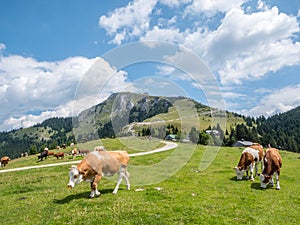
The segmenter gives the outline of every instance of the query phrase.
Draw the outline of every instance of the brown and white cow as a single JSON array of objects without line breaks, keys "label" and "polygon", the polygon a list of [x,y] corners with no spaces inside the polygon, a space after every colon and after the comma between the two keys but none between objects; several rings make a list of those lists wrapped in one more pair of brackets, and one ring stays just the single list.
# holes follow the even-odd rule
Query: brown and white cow
[{"label": "brown and white cow", "polygon": [[282,166],[282,158],[277,149],[275,148],[269,148],[266,153],[264,157],[264,169],[260,177],[261,185],[260,183],[261,188],[266,188],[269,182],[272,187],[274,185],[273,176],[275,173],[276,177],[276,189],[279,190],[280,190],[279,178],[280,176],[280,170]]},{"label": "brown and white cow", "polygon": [[86,155],[86,157],[76,166],[72,166],[69,171],[69,175],[70,179],[68,185],[68,189],[74,188],[75,184],[78,184],[82,181],[91,182],[91,191],[90,196],[92,199],[95,195],[99,195],[101,194],[97,189],[98,184],[102,177],[108,177],[118,173],[118,180],[115,188],[113,194],[117,193],[119,186],[124,177],[127,187],[128,191],[130,188],[129,178],[129,174],[127,171],[127,167],[129,160],[129,154],[125,151],[93,151]]},{"label": "brown and white cow", "polygon": [[241,155],[238,165],[234,168],[236,172],[237,180],[242,180],[244,175],[244,172],[246,172],[247,177],[249,180],[248,171],[250,171],[250,180],[254,182],[253,171],[255,166],[255,174],[254,176],[258,175],[258,164],[260,163],[262,168],[263,167],[262,160],[264,155],[264,151],[262,146],[258,144],[255,144],[251,146],[244,149]]},{"label": "brown and white cow", "polygon": [[5,167],[11,159],[7,156],[3,156],[1,159],[0,163],[1,167]]}]

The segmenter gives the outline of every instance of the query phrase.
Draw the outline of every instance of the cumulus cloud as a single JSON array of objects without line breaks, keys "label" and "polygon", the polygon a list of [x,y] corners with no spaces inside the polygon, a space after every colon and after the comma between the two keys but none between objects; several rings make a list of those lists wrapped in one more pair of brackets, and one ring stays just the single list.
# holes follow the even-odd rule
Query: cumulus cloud
[{"label": "cumulus cloud", "polygon": [[299,42],[293,41],[293,37],[299,30],[299,25],[296,18],[280,12],[277,7],[248,14],[242,8],[234,8],[228,11],[219,26],[214,30],[210,30],[204,27],[196,30],[187,34],[183,45],[195,51],[208,63],[210,67],[220,75],[220,79],[222,83],[227,85],[244,82],[250,80],[258,79],[270,72],[276,71],[286,66],[290,66],[299,64],[300,55]]},{"label": "cumulus cloud", "polygon": [[294,85],[288,86],[278,90],[274,90],[261,99],[260,100],[255,107],[251,108],[252,109],[245,111],[241,112],[245,115],[257,116],[261,115],[270,116],[278,113],[282,113],[292,109],[300,105],[300,95],[299,97],[300,89],[300,84],[296,84],[298,85]]},{"label": "cumulus cloud", "polygon": [[112,43],[117,44],[121,44],[126,38],[131,36],[135,37],[143,34],[149,27],[149,17],[151,14],[153,9],[157,3],[157,0],[135,0],[129,3],[126,7],[117,8],[112,12],[110,12],[108,16],[102,15],[99,19],[99,25],[107,31],[109,35],[114,36]]},{"label": "cumulus cloud", "polygon": [[232,9],[233,8],[238,8],[244,3],[248,1],[246,0],[230,0],[226,1],[222,0],[213,0],[209,1],[197,0],[193,0],[191,5],[190,3],[190,5],[186,7],[184,14],[187,15],[191,14],[192,15],[197,15],[201,13],[203,13],[207,15],[208,16],[213,16],[215,13],[220,12],[226,12]]},{"label": "cumulus cloud", "polygon": [[160,0],[160,3],[164,4],[171,8],[181,6],[179,5],[189,3],[192,1],[190,0]]},{"label": "cumulus cloud", "polygon": [[179,43],[183,42],[184,34],[182,34],[178,28],[159,28],[158,26],[154,26],[153,29],[147,31],[145,35],[142,38],[141,36],[141,41],[158,41],[156,40],[162,41],[174,43]]},{"label": "cumulus cloud", "polygon": [[[119,91],[120,86],[126,85],[127,74],[121,71],[115,71],[113,67],[100,58],[89,59],[84,57],[72,57],[64,60],[51,62],[43,61],[38,61],[33,58],[14,55],[8,56],[0,56],[0,101],[1,107],[0,126],[0,130],[5,130],[13,128],[26,127],[42,121],[47,118],[55,116],[62,117],[71,116],[78,113],[87,108],[102,101],[115,91]],[[106,82],[106,89],[102,90],[102,94],[100,97],[98,94],[103,82]],[[85,88],[81,95],[76,94],[79,86]],[[95,71],[95,64],[101,64],[101,70]],[[111,78],[107,81],[109,75],[114,74]],[[88,80],[84,79],[87,75],[90,79]],[[98,77],[92,80],[93,76]],[[81,106],[74,108],[74,106]],[[84,80],[85,82],[80,85]]]}]

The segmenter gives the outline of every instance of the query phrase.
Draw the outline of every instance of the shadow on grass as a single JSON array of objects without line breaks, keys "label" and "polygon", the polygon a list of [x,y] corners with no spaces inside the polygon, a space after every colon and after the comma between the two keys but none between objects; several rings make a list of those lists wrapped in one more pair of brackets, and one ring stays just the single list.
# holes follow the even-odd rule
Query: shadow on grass
[{"label": "shadow on grass", "polygon": [[251,183],[251,188],[257,190],[263,191],[267,189],[264,189],[260,187],[260,183],[256,183],[258,182],[254,183]]},{"label": "shadow on grass", "polygon": [[240,181],[238,180],[237,180],[236,176],[232,177],[229,179],[232,181]]},{"label": "shadow on grass", "polygon": [[245,181],[249,181],[249,179],[248,179],[245,177],[244,176],[242,180],[238,180],[236,176],[229,178],[231,181],[241,182]]},{"label": "shadow on grass", "polygon": [[[53,202],[57,204],[65,204],[77,199],[88,199],[90,194],[90,192],[81,192],[83,193],[72,194],[74,195],[69,195],[62,199],[54,199]],[[101,197],[101,195],[108,194],[113,192],[113,189],[102,189],[104,190],[100,190],[101,194],[100,196],[95,196],[95,198]]]}]

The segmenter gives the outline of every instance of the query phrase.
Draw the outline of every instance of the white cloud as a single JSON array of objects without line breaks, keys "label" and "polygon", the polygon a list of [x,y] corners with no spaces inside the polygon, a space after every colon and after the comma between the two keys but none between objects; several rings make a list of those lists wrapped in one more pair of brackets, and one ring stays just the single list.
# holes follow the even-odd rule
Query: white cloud
[{"label": "white cloud", "polygon": [[283,13],[279,13],[278,7],[274,7],[265,11],[247,14],[241,9],[235,8],[229,11],[225,16],[220,25],[216,30],[210,31],[206,29],[199,29],[192,33],[188,34],[185,40],[184,45],[195,51],[207,61],[214,71],[218,71],[221,76],[220,79],[223,84],[240,83],[247,80],[260,78],[269,72],[278,70],[285,66],[295,65],[299,63],[299,58],[300,54],[299,43],[292,41],[293,35],[299,31],[299,25],[295,17],[289,16]]},{"label": "white cloud", "polygon": [[164,4],[171,8],[181,6],[179,5],[189,3],[193,0],[160,0],[160,3]]},{"label": "white cloud", "polygon": [[102,15],[99,20],[99,25],[107,31],[110,35],[114,36],[112,43],[119,44],[125,39],[132,36],[133,37],[139,36],[149,28],[149,17],[151,13],[157,2],[157,0],[135,0],[129,3],[126,7],[117,8],[107,16]]},{"label": "white cloud", "polygon": [[[73,111],[76,114],[86,108],[103,101],[111,92],[118,91],[125,85],[127,85],[126,80],[127,74],[122,71],[117,71],[101,58],[90,59],[82,57],[74,57],[59,61],[50,62],[38,61],[34,59],[16,55],[6,56],[0,56],[0,103],[1,107],[0,124],[0,130],[5,130],[22,126],[26,127],[36,123],[41,122],[48,117],[58,116],[61,117],[72,116]],[[97,95],[104,82],[106,82],[106,89],[102,90],[102,96]],[[85,89],[79,93],[78,85]],[[107,79],[110,74],[114,74],[108,82]],[[100,69],[94,65],[101,65]],[[87,75],[89,79],[84,79]],[[97,78],[92,80],[93,76]],[[73,108],[74,104],[77,107]]]},{"label": "white cloud", "polygon": [[292,109],[298,106],[300,106],[300,95],[299,97],[300,89],[300,84],[296,85],[288,86],[278,90],[274,90],[269,94],[267,95],[257,102],[256,106],[249,110],[241,111],[245,115],[259,116],[260,115],[270,116],[278,113],[282,113]]},{"label": "white cloud", "polygon": [[208,16],[212,16],[217,12],[226,12],[232,9],[233,8],[238,8],[244,3],[248,1],[249,0],[230,0],[226,1],[222,0],[212,0],[208,1],[198,0],[193,0],[192,4],[187,7],[186,8],[184,14],[187,15],[189,14],[194,15],[199,15],[197,14],[203,13],[207,15]]},{"label": "white cloud", "polygon": [[175,43],[179,43],[183,41],[184,36],[183,32],[182,34],[178,28],[165,28],[161,29],[157,26],[154,26],[152,30],[148,30],[145,35],[141,38],[141,41],[155,41],[157,40],[162,41]]},{"label": "white cloud", "polygon": [[4,51],[6,49],[6,45],[4,43],[0,43],[0,52]]}]

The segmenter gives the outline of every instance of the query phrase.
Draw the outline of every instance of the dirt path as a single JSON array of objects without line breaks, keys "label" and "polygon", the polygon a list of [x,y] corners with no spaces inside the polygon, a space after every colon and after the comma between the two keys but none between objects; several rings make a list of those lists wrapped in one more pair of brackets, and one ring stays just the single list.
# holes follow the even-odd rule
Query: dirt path
[{"label": "dirt path", "polygon": [[[9,172],[26,170],[40,168],[50,167],[63,165],[72,164],[76,164],[80,162],[82,160],[78,160],[76,161],[65,162],[50,164],[42,165],[30,166],[18,168],[13,168],[4,170],[0,170],[0,173]],[[177,143],[171,142],[163,141],[161,142],[166,144],[166,145],[160,148],[153,150],[145,152],[130,154],[128,155],[131,157],[140,156],[145,155],[152,154],[169,150],[173,149],[177,147]]]}]

